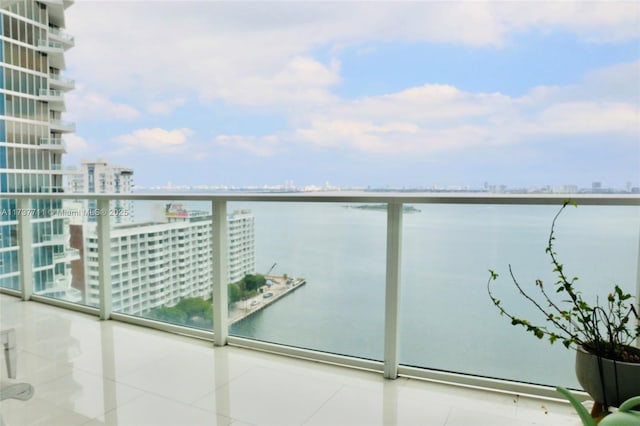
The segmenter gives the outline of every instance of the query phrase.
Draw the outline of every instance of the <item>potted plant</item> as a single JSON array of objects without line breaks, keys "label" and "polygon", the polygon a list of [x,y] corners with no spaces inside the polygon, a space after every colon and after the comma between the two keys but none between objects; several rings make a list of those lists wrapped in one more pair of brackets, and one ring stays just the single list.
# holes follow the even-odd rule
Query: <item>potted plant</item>
[{"label": "potted plant", "polygon": [[608,294],[596,299],[595,305],[588,303],[577,286],[578,277],[570,278],[554,250],[556,220],[566,207],[574,202],[569,200],[564,203],[553,219],[546,249],[558,280],[551,286],[553,291],[549,290],[539,278],[534,283],[539,294],[535,297],[518,282],[509,264],[510,278],[520,294],[542,314],[541,320],[537,323],[521,318],[506,310],[492,289],[492,285],[499,276],[491,269],[487,287],[488,293],[493,303],[502,315],[510,319],[513,326],[520,326],[540,339],[548,339],[551,344],[559,340],[566,347],[576,349],[576,374],[579,382],[595,401],[594,412],[610,405],[617,406],[622,402],[634,396],[640,395],[640,349],[633,346],[635,340],[640,338],[640,322],[638,318],[638,309],[633,303],[633,297],[615,284]]}]

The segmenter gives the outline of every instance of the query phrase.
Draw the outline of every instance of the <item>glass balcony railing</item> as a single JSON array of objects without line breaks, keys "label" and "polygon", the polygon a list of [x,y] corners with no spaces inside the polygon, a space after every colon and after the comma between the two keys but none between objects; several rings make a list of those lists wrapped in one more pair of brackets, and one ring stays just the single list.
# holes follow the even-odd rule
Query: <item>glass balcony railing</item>
[{"label": "glass balcony railing", "polygon": [[52,38],[55,38],[59,40],[72,46],[74,45],[74,37],[56,28],[50,27],[49,28],[49,33]]},{"label": "glass balcony railing", "polygon": [[43,233],[41,238],[43,243],[44,242],[58,244],[62,244],[66,242],[67,242],[70,237],[70,232],[69,234],[68,230],[64,230],[63,233],[57,234],[50,234],[48,233],[44,234]]},{"label": "glass balcony railing", "polygon": [[61,252],[57,252],[53,254],[53,257],[54,261],[64,261],[68,262],[81,259],[80,258],[80,253],[78,249],[74,248],[67,248],[65,251]]},{"label": "glass balcony railing", "polygon": [[41,191],[45,193],[62,193],[64,192],[64,188],[61,186],[53,185],[55,186],[43,186],[41,187]]},{"label": "glass balcony railing", "polygon": [[63,92],[59,90],[47,89],[40,89],[39,93],[40,97],[49,98],[62,98],[63,94]]},{"label": "glass balcony railing", "polygon": [[51,128],[61,132],[74,132],[75,130],[75,123],[71,122],[68,122],[57,119],[52,119],[51,118],[50,123]]},{"label": "glass balcony railing", "polygon": [[[57,242],[55,262],[83,260],[83,269],[64,268],[68,294],[58,285],[48,291],[66,301],[97,307],[101,316],[212,339],[216,344],[236,344],[381,371],[389,378],[399,373],[463,382],[467,384],[508,389],[519,386],[527,392],[544,394],[545,386],[579,387],[573,375],[573,352],[535,340],[500,316],[487,294],[488,268],[507,278],[509,263],[523,283],[555,281],[545,251],[550,222],[563,200],[562,196],[420,195],[387,195],[339,196],[272,194],[179,195],[179,202],[166,195],[116,195],[92,203],[77,215],[67,212],[71,219],[65,226],[84,221],[82,241],[74,240],[77,228]],[[640,231],[640,196],[630,195],[575,195],[580,208],[565,212],[557,231],[557,251],[570,274],[579,276],[585,294],[606,292],[615,282],[631,294],[639,294],[638,270]],[[507,280],[499,289],[504,302],[526,315],[531,312]],[[53,194],[43,199],[74,200],[85,198],[75,194]],[[116,199],[123,208],[109,208]],[[19,200],[28,195],[8,194]],[[136,217],[124,215],[135,210]]]},{"label": "glass balcony railing", "polygon": [[66,152],[66,146],[63,139],[59,138],[41,138],[39,141],[39,146],[44,149],[55,151]]},{"label": "glass balcony railing", "polygon": [[49,53],[64,53],[64,47],[63,43],[55,41],[49,40],[44,40],[42,39],[38,41],[38,48],[43,51]]},{"label": "glass balcony railing", "polygon": [[72,89],[75,85],[75,80],[61,77],[59,74],[54,74],[50,73],[49,76],[49,84],[53,86],[64,87],[62,88]]}]

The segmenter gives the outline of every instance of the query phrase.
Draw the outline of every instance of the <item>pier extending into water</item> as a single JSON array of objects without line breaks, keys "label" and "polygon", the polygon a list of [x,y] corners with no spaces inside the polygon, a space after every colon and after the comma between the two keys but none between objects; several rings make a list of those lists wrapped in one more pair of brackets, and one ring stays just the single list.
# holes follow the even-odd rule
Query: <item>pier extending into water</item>
[{"label": "pier extending into water", "polygon": [[262,288],[262,292],[251,298],[234,303],[229,309],[229,323],[233,324],[261,310],[288,294],[306,284],[305,278],[294,278],[283,276],[265,275],[268,284]]}]

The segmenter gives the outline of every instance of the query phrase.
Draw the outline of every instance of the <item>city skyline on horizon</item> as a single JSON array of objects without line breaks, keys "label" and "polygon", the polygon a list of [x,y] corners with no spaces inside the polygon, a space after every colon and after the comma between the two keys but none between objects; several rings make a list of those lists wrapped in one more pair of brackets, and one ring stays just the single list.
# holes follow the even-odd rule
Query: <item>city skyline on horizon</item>
[{"label": "city skyline on horizon", "polygon": [[[520,187],[575,185],[584,189],[596,180],[613,189],[640,186],[640,26],[636,25],[640,4],[599,2],[550,4],[478,2],[358,3],[259,2],[234,4],[204,1],[191,3],[167,2],[96,2],[76,3],[67,13],[67,31],[75,36],[76,46],[68,54],[66,75],[76,80],[76,89],[67,95],[67,117],[77,122],[76,133],[67,137],[66,167],[86,158],[106,158],[111,163],[136,169],[136,184],[142,187],[160,186],[171,180],[176,186],[277,186],[291,180],[301,187],[329,182],[337,187],[483,187],[485,182]],[[124,34],[109,33],[114,13],[132,30]]]}]

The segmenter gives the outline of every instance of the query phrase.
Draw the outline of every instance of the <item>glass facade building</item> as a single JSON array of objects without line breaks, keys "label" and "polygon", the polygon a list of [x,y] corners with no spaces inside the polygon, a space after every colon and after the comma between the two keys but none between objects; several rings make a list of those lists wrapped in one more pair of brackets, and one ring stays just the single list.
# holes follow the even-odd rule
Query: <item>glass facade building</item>
[{"label": "glass facade building", "polygon": [[[62,115],[65,110],[64,93],[74,88],[74,82],[61,76],[65,66],[64,52],[74,45],[74,39],[65,33],[64,10],[74,2],[66,0],[44,1],[2,1],[0,12],[0,141],[0,193],[43,193],[62,192],[62,157],[65,152],[64,135],[74,130],[74,124],[62,121]],[[36,293],[73,300],[76,295],[70,288],[71,279],[68,252],[69,240],[68,221],[55,213],[63,206],[59,200],[47,200],[33,201],[27,210],[19,209],[15,200],[3,196],[0,203],[0,287],[16,289],[21,285],[17,249],[17,232],[18,216],[25,214],[32,217],[33,253],[34,270],[33,277],[33,288]]]}]

